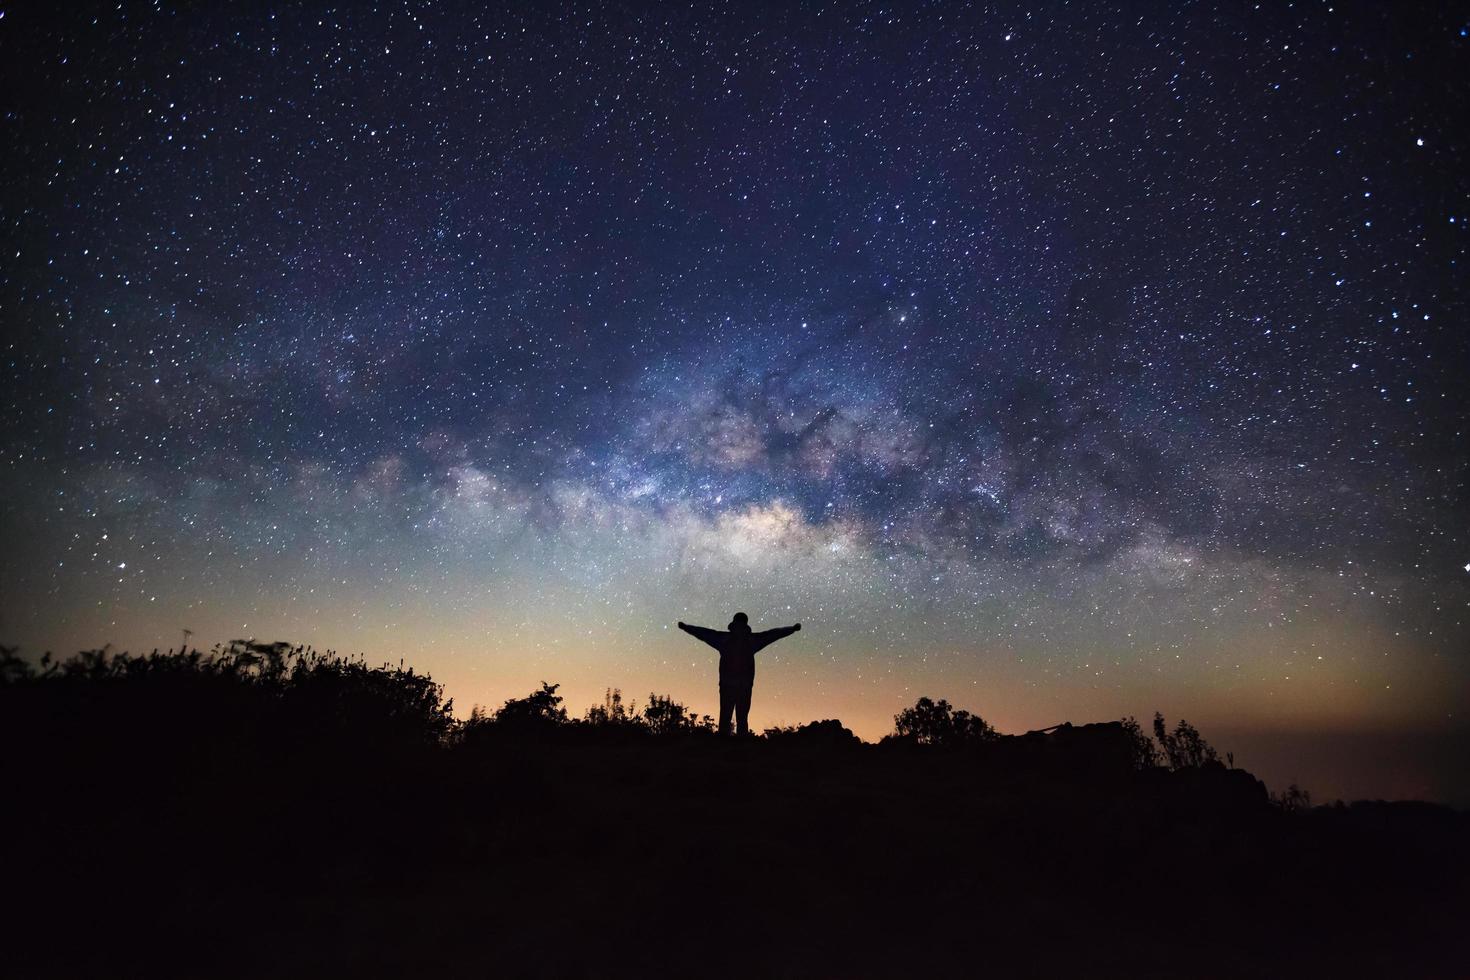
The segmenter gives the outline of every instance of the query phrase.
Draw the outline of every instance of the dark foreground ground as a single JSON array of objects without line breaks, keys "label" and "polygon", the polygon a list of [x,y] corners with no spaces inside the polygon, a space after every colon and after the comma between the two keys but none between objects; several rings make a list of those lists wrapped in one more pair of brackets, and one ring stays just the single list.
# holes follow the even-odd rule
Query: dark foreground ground
[{"label": "dark foreground ground", "polygon": [[3,973],[7,976],[833,976],[1464,976],[1470,969],[1470,824],[1466,814],[1423,804],[1361,804],[1285,813],[1241,770],[1125,771],[1056,740],[1015,739],[964,751],[852,744],[830,734],[732,742],[702,733],[670,736],[570,726],[520,731],[483,725],[475,736],[429,742],[383,726],[363,730],[338,705],[335,721],[309,725],[248,698],[200,696],[197,684],[138,693],[125,682],[5,687],[0,708],[5,749]]}]

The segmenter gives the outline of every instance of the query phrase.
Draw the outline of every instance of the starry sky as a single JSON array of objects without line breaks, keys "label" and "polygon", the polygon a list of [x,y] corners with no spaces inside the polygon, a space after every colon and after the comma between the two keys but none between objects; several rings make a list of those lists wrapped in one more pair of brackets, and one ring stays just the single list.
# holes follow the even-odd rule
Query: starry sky
[{"label": "starry sky", "polygon": [[[1451,6],[1367,3],[963,4],[179,4],[122,2],[0,7],[0,255],[3,379],[0,454],[0,640],[27,652],[213,644],[238,637],[299,642],[427,668],[466,711],[558,681],[575,715],[613,685],[638,698],[653,689],[714,713],[714,654],[672,628],[677,619],[720,628],[740,608],[758,629],[800,621],[804,631],[761,654],[753,726],[835,717],[874,739],[920,694],[949,698],[1008,731],[1163,711],[1186,719],[1276,783],[1297,777],[1320,794],[1470,796],[1431,761],[1470,713],[1470,353],[1466,301],[1468,20]],[[1322,747],[1335,738],[1410,745],[1376,767]]]}]

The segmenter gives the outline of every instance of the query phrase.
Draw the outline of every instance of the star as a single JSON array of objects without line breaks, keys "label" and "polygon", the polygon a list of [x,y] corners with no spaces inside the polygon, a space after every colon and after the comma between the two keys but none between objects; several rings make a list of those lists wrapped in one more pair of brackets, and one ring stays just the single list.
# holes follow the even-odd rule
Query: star
[{"label": "star", "polygon": [[[308,639],[456,678],[458,703],[501,703],[524,672],[599,702],[606,687],[705,690],[661,625],[749,609],[803,622],[807,646],[781,653],[783,704],[881,738],[913,689],[984,692],[973,708],[1017,727],[1148,714],[1182,701],[1219,723],[1289,673],[1301,728],[1380,723],[1349,691],[1378,687],[1386,652],[1406,714],[1448,711],[1470,677],[1460,561],[1470,543],[1463,493],[1465,333],[1456,320],[1470,244],[1461,215],[1423,192],[1460,180],[1455,153],[1403,154],[1442,145],[1439,120],[1458,118],[1444,40],[1464,28],[1446,5],[1384,4],[1372,29],[1271,6],[1225,23],[1191,7],[1155,24],[1091,4],[988,14],[979,8],[642,10],[600,4],[569,18],[533,5],[446,5],[430,18],[396,5],[366,5],[347,19],[287,7],[251,21],[196,11],[139,25],[127,6],[96,13],[66,5],[33,22],[11,69],[35,82],[35,105],[7,120],[4,432],[0,620],[21,649],[166,648],[186,621],[204,647],[238,638],[243,621],[264,641]],[[1103,663],[1105,685],[1056,682]]]}]

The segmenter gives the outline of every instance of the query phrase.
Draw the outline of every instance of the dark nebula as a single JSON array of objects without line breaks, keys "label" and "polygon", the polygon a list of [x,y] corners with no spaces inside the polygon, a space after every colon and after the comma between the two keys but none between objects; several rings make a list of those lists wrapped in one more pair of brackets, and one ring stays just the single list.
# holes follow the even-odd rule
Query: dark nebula
[{"label": "dark nebula", "polygon": [[[920,692],[949,697],[1009,730],[1167,710],[1220,732],[1434,734],[1463,729],[1470,685],[1470,504],[1466,21],[1444,4],[724,5],[426,4],[118,4],[14,5],[0,17],[3,412],[0,416],[0,639],[24,649],[147,648],[254,635],[420,663],[463,702],[497,703],[548,678],[589,704],[608,686],[666,690],[713,711],[712,665],[671,628],[748,609],[757,625],[805,624],[764,666],[754,725],[837,716],[870,738]],[[1378,796],[1460,793],[1411,768],[1358,788]]]}]

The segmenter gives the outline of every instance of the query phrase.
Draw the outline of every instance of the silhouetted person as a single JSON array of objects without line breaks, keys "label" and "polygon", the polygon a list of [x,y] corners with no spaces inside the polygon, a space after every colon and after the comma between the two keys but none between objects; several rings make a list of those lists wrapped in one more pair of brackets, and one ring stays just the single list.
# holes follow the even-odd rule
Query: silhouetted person
[{"label": "silhouetted person", "polygon": [[748,720],[755,668],[754,654],[769,644],[802,629],[800,624],[755,633],[750,630],[746,613],[736,612],[725,632],[678,622],[679,628],[717,649],[720,653],[719,669],[720,695],[719,729],[721,734],[730,734],[732,711],[736,720],[736,730],[739,735],[748,735]]}]

